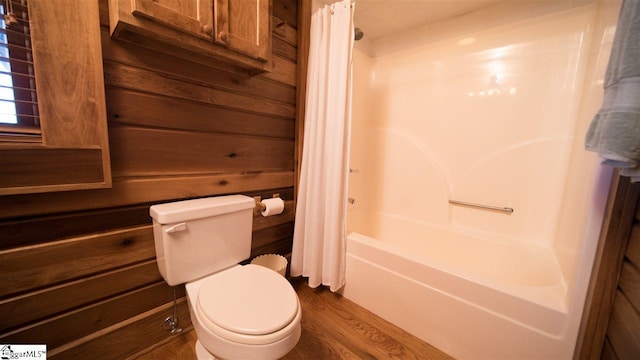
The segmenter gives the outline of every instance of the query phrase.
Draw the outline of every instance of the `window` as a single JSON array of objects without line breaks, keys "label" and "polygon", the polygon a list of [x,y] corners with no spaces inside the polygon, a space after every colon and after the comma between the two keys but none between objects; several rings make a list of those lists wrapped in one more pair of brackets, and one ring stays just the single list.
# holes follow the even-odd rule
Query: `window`
[{"label": "window", "polygon": [[38,136],[40,132],[40,124],[37,101],[37,96],[32,53],[27,0],[4,0],[0,6],[3,16],[0,20],[0,130],[4,135],[3,140],[17,140],[6,136],[12,134],[20,141],[28,141],[29,136]]}]

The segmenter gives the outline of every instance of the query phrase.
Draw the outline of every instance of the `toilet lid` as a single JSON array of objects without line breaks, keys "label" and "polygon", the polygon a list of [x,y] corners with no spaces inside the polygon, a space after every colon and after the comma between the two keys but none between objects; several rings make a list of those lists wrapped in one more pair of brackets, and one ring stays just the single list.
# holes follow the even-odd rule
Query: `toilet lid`
[{"label": "toilet lid", "polygon": [[298,311],[298,302],[296,293],[288,281],[274,271],[262,266],[251,264],[237,267],[222,272],[211,277],[202,284],[198,296],[198,303],[200,312],[207,320],[224,329],[236,333],[250,335],[263,335],[275,332],[287,326],[295,317]]}]

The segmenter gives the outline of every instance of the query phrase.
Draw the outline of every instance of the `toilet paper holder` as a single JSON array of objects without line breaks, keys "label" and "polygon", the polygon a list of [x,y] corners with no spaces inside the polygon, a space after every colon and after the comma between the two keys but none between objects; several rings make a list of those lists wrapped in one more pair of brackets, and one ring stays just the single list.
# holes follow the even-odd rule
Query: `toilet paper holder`
[{"label": "toilet paper holder", "polygon": [[[266,209],[266,205],[263,204],[261,196],[255,196],[253,197],[256,204],[256,207],[260,210],[258,211],[263,211]],[[272,198],[279,198],[280,196],[280,194],[278,193],[274,193],[276,194],[273,194]]]}]

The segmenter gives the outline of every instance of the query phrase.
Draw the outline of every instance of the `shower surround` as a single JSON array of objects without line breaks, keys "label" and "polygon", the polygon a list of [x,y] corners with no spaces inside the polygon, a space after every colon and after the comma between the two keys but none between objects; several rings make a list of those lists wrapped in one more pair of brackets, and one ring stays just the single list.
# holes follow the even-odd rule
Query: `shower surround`
[{"label": "shower surround", "polygon": [[[602,80],[613,36],[620,2],[604,1],[549,5],[532,11],[531,4],[504,3],[432,26],[440,32],[421,42],[414,34],[393,36],[373,44],[375,58],[355,50],[350,192],[349,227],[345,296],[455,357],[460,358],[572,358],[611,175],[610,169],[600,167],[598,157],[582,150],[585,131],[602,98]],[[486,208],[451,203],[456,200],[490,207]]]}]

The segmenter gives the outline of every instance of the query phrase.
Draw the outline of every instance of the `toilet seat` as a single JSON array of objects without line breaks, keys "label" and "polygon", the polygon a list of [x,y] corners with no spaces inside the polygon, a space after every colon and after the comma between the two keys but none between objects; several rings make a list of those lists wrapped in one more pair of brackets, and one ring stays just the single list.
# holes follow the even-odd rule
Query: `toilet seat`
[{"label": "toilet seat", "polygon": [[287,280],[272,270],[258,265],[249,264],[245,266],[240,266],[220,272],[202,282],[197,298],[195,309],[203,325],[210,331],[225,339],[234,342],[253,345],[269,344],[280,340],[289,335],[299,321],[300,313],[300,307],[297,295]]}]

